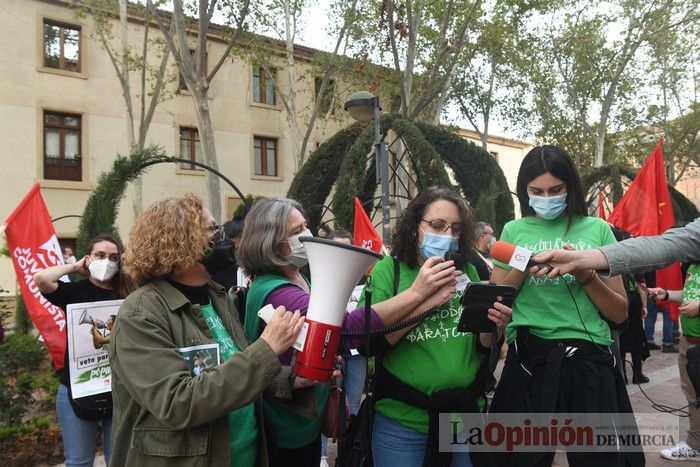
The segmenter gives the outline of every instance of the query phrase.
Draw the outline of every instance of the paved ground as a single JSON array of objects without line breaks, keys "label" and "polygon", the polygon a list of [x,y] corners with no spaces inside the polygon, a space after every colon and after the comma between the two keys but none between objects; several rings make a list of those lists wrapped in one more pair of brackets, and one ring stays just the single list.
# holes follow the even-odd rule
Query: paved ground
[{"label": "paved ground", "polygon": [[[659,351],[652,351],[652,356],[644,364],[644,372],[650,379],[649,383],[642,385],[642,389],[656,403],[672,407],[681,407],[687,404],[682,394],[678,375],[677,358],[678,354],[666,354]],[[628,391],[633,407],[641,423],[655,418],[655,412],[651,403],[642,393],[638,385],[628,385]],[[650,467],[668,467],[680,465],[688,466],[693,465],[700,467],[700,463],[682,462],[673,462],[662,459],[658,453],[648,453],[646,465]],[[554,465],[558,467],[563,467],[568,465],[565,455],[556,454]],[[329,444],[329,463],[332,467],[336,452],[335,445]],[[684,439],[688,419],[681,419],[681,434]],[[104,458],[100,455],[95,462],[95,467],[105,467]],[[657,325],[657,331],[656,341],[660,342],[661,321]],[[631,375],[631,371],[628,367],[628,375]],[[661,313],[658,318],[661,320]]]}]

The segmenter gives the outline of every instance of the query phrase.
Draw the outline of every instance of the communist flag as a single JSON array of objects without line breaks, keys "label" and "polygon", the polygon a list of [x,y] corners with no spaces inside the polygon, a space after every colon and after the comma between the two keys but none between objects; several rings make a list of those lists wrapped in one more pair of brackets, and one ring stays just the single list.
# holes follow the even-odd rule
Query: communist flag
[{"label": "communist flag", "polygon": [[[672,203],[666,180],[663,157],[663,139],[657,145],[622,198],[608,218],[609,223],[636,236],[649,236],[658,235],[669,229],[675,222]],[[668,267],[656,271],[656,286],[670,290],[679,290],[683,288],[679,262]],[[679,314],[678,305],[663,302],[661,305],[669,309],[672,318],[677,321]]]},{"label": "communist flag", "polygon": [[362,205],[359,199],[355,196],[354,201],[355,205],[354,220],[354,227],[353,236],[355,245],[376,252],[380,252],[382,248],[383,244],[378,235],[372,223]]},{"label": "communist flag", "polygon": [[43,338],[57,369],[62,368],[66,343],[66,321],[64,311],[46,300],[39,291],[33,279],[35,273],[47,267],[63,264],[63,256],[48,211],[41,195],[39,184],[37,182],[5,221],[7,244],[26,307],[29,315]]}]

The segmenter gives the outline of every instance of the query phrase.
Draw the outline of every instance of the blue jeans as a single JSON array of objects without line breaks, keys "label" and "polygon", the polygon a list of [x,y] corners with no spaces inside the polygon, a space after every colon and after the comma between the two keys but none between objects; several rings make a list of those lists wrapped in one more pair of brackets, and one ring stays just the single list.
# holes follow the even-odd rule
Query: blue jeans
[{"label": "blue jeans", "polygon": [[[361,402],[365,384],[367,359],[361,355],[343,354],[344,366],[343,380],[345,387],[345,392],[348,402],[350,413],[353,415],[357,415]],[[321,440],[321,457],[327,457],[327,438],[322,435]]]},{"label": "blue jeans", "polygon": [[367,360],[363,355],[348,355],[343,355],[345,364],[344,381],[346,396],[348,400],[349,410],[352,415],[357,415],[361,402],[365,384]]},{"label": "blue jeans", "polygon": [[[97,430],[98,421],[85,420],[77,417],[69,401],[67,386],[60,384],[56,398],[56,408],[64,445],[65,467],[92,467],[94,462]],[[108,465],[111,452],[111,440],[112,418],[106,418],[102,420],[103,438],[103,445],[106,462]]]},{"label": "blue jeans", "polygon": [[[422,467],[428,435],[411,429],[379,413],[376,413],[374,423],[372,438],[372,452],[375,467]],[[451,467],[472,467],[469,453],[464,452],[453,453]]]},{"label": "blue jeans", "polygon": [[645,322],[645,329],[646,337],[648,342],[653,342],[654,340],[655,325],[657,320],[657,314],[661,312],[663,316],[662,339],[662,343],[669,345],[673,344],[673,322],[667,309],[658,306],[655,300],[649,299],[647,305],[647,309],[648,313]]}]

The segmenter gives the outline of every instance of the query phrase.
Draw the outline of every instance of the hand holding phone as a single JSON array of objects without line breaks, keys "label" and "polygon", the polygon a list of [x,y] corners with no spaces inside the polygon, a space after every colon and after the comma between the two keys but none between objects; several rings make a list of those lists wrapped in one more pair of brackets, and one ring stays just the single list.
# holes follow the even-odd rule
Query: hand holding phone
[{"label": "hand holding phone", "polygon": [[474,333],[491,332],[495,329],[495,323],[488,318],[488,310],[493,307],[495,301],[497,301],[508,307],[512,307],[514,298],[517,291],[517,288],[507,285],[499,285],[483,283],[470,283],[465,290],[462,300],[462,313],[458,326],[459,332],[470,332]]}]

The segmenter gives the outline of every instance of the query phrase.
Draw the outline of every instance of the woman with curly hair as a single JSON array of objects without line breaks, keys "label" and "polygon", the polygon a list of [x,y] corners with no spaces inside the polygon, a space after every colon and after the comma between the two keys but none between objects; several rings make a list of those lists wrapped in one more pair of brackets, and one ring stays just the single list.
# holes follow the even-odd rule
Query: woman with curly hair
[{"label": "woman with curly hair", "polygon": [[[438,304],[438,312],[416,325],[393,334],[387,341],[391,346],[377,357],[376,401],[372,443],[374,465],[378,467],[472,465],[468,453],[447,453],[438,451],[437,434],[437,420],[439,412],[479,412],[485,409],[486,370],[479,373],[481,362],[489,352],[493,335],[489,333],[476,335],[457,331],[457,327],[461,314],[461,298],[468,282],[479,282],[478,272],[473,264],[467,263],[459,272],[459,287],[445,300]],[[473,214],[463,199],[449,188],[429,187],[420,192],[408,205],[397,221],[392,240],[392,257],[386,257],[375,265],[371,273],[373,302],[379,303],[410,288],[417,279],[421,265],[450,253],[458,253],[465,257],[472,257],[475,232]],[[496,325],[499,340],[503,329],[510,319],[511,309],[497,302],[488,311],[488,318]]]},{"label": "woman with curly hair", "polygon": [[[233,245],[198,198],[190,195],[183,198],[169,198],[153,203],[141,213],[130,232],[128,252],[124,256],[124,268],[141,287],[125,299],[112,330],[112,342],[109,351],[113,379],[114,415],[113,451],[111,465],[184,466],[206,465],[267,466],[267,459],[260,394],[281,370],[278,358],[293,342],[304,323],[298,312],[293,314],[279,306],[265,331],[254,343],[248,345],[233,304],[223,287],[210,280],[211,275],[230,266],[233,261]],[[208,371],[194,375],[184,358],[213,344],[216,348],[219,364]]]},{"label": "woman with curly hair", "polygon": [[[247,216],[238,251],[238,259],[245,272],[253,278],[247,297],[245,326],[248,337],[255,339],[269,328],[258,317],[257,310],[267,304],[300,310],[305,315],[309,302],[310,284],[299,270],[307,263],[306,252],[299,238],[311,235],[301,205],[292,199],[277,198],[260,201],[254,205]],[[265,411],[275,433],[278,447],[270,462],[272,466],[318,467],[321,457],[320,448],[321,420],[329,393],[329,384],[316,384],[312,381],[296,377],[290,369],[294,351],[291,347],[279,357],[283,368],[277,393],[265,398]],[[421,268],[415,283],[400,295],[373,307],[370,326],[375,329],[402,320],[410,314],[425,311],[445,301],[453,293],[455,269],[451,260],[446,262],[439,258],[433,258]],[[364,307],[347,312],[343,325],[343,331],[362,331],[364,327]],[[342,340],[341,345],[351,348],[358,346],[361,340]],[[338,269],[344,264],[337,264]]]}]

